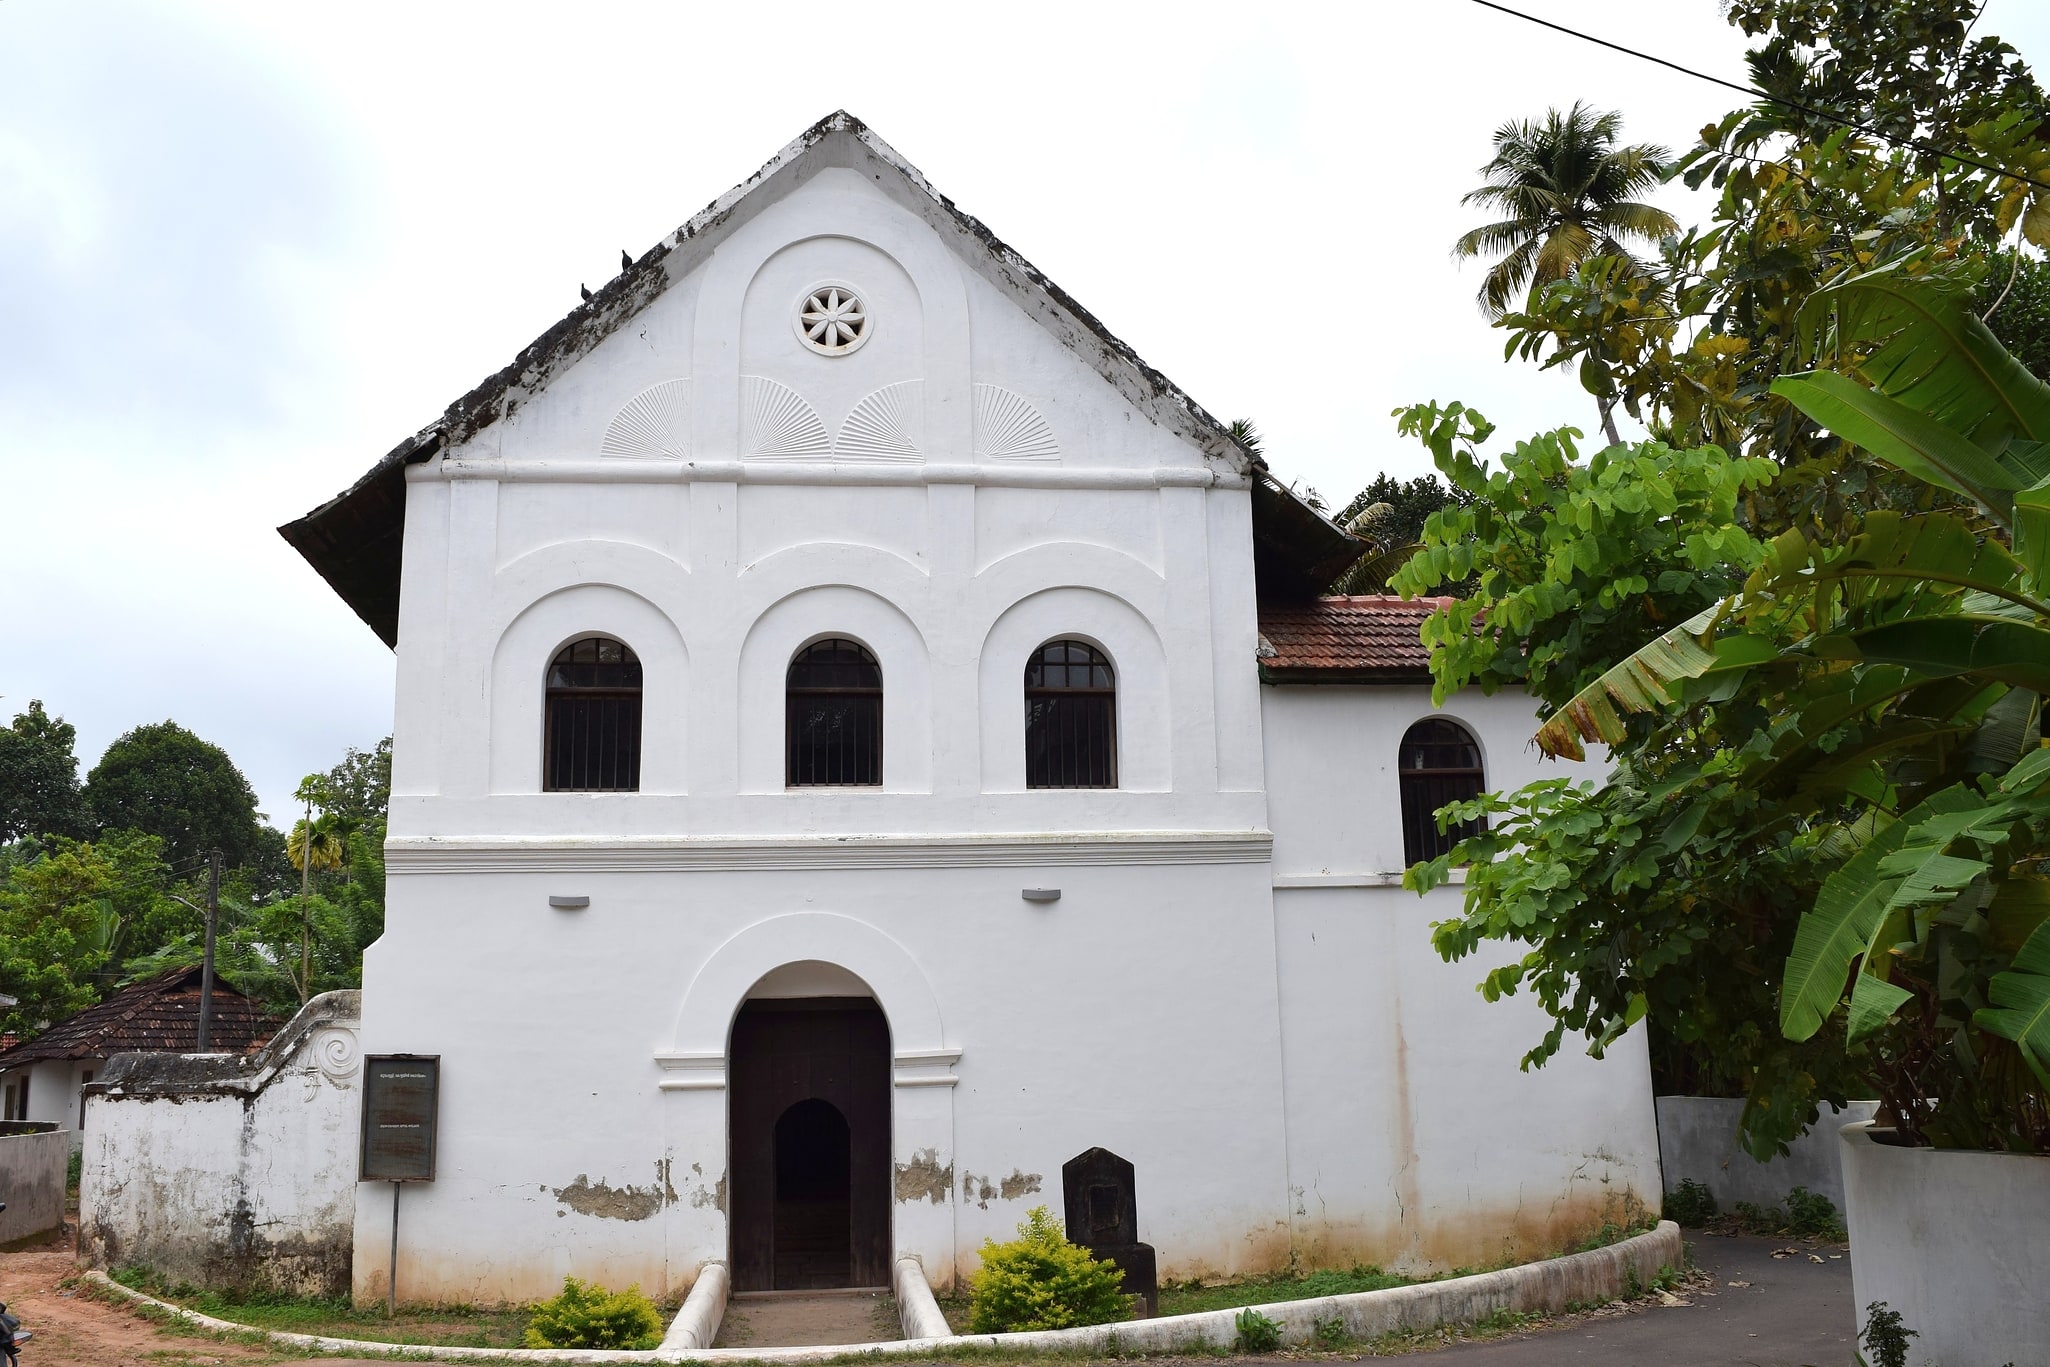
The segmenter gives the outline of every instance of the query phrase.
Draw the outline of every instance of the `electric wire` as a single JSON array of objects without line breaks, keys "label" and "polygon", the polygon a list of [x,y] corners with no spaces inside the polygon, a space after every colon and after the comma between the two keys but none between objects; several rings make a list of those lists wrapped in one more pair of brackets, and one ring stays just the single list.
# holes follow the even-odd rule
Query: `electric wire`
[{"label": "electric wire", "polygon": [[1741,93],[1832,122],[1890,144],[1925,152],[2049,191],[2050,183],[1958,152],[1924,139],[1895,136],[1848,116],[1690,68],[1664,58],[1512,8],[1492,0],[1472,0],[1476,4],[1549,29]]}]

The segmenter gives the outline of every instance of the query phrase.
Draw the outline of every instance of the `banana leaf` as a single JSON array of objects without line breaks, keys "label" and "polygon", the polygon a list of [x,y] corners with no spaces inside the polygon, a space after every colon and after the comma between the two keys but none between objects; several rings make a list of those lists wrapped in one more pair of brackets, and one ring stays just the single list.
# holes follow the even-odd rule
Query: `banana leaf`
[{"label": "banana leaf", "polygon": [[1988,989],[1993,1005],[1974,1012],[1974,1024],[1989,1033],[2015,1042],[2033,1071],[2046,1087],[2050,1087],[2050,922],[2039,926],[2018,951],[2010,969],[1992,976]]},{"label": "banana leaf", "polygon": [[[1924,822],[1939,815],[1964,813],[1984,807],[1985,801],[1960,785],[1939,791],[1900,820],[1876,833],[1859,851],[1824,882],[1813,908],[1802,915],[1787,962],[1781,993],[1781,1028],[1787,1038],[1800,1042],[1813,1036],[1841,1000],[1850,971],[1871,941],[1873,933],[1917,870],[1906,873],[1887,873],[1890,858],[1903,849]],[[1926,877],[1918,885],[1918,890],[1933,892]],[[1941,845],[1929,850],[1930,855],[1941,855]]]},{"label": "banana leaf", "polygon": [[1772,383],[1771,392],[1786,399],[1816,423],[1910,475],[1977,501],[2005,528],[2013,527],[2015,494],[2025,486],[2022,480],[1957,430],[1925,412],[1834,372],[1815,371],[1783,376]]},{"label": "banana leaf", "polygon": [[[1986,451],[2000,454],[2011,440],[2050,442],[2050,385],[2031,373],[2002,345],[1969,306],[1970,292],[1963,281],[1910,275],[1900,263],[1836,282],[1810,296],[1797,324],[1796,352],[1816,364],[1827,356],[1864,353],[1858,369],[1879,393],[1922,413]],[[2039,482],[2049,470],[2021,479],[2017,487]]]},{"label": "banana leaf", "polygon": [[1672,701],[1672,684],[1718,672],[1748,668],[1777,658],[1778,649],[1769,641],[1739,632],[1716,636],[1713,630],[1735,600],[1726,600],[1703,611],[1639,649],[1595,679],[1543,721],[1533,740],[1547,755],[1584,759],[1583,739],[1615,744],[1626,735],[1620,711],[1645,712],[1660,710]]}]

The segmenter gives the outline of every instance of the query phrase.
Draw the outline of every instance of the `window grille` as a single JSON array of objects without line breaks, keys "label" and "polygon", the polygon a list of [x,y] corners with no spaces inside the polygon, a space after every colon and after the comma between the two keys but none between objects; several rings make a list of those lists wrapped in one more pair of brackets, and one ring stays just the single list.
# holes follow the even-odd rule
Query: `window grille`
[{"label": "window grille", "polygon": [[803,648],[790,664],[786,680],[786,781],[789,786],[878,786],[882,781],[882,677],[876,657],[856,641],[831,637]]},{"label": "window grille", "polygon": [[1116,788],[1116,681],[1110,661],[1093,646],[1078,640],[1058,640],[1042,646],[1027,662],[1024,679],[1026,734],[1026,780],[1028,788]]},{"label": "window grille", "polygon": [[1480,750],[1470,733],[1460,724],[1440,717],[1417,722],[1404,734],[1399,751],[1399,777],[1405,863],[1412,864],[1433,859],[1450,850],[1460,840],[1486,829],[1482,821],[1457,824],[1440,834],[1434,816],[1441,806],[1477,797],[1485,786]]},{"label": "window grille", "polygon": [[592,636],[563,647],[547,669],[543,788],[547,791],[634,791],[638,789],[642,710],[642,668],[634,652],[620,641]]}]

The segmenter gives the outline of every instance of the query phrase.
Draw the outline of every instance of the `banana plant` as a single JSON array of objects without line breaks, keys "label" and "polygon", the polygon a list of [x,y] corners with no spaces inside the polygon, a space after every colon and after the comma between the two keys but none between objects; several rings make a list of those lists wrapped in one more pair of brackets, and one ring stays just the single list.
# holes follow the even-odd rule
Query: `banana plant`
[{"label": "banana plant", "polygon": [[1751,781],[1761,790],[1807,794],[1823,840],[1848,853],[1799,922],[1780,991],[1780,1029],[1789,1040],[1809,1040],[1842,1012],[1845,1043],[1868,1052],[1896,1124],[1928,1142],[2050,1150],[2050,752],[2042,740],[2042,698],[2050,692],[2050,386],[2021,366],[1965,306],[1961,290],[1907,262],[1838,283],[1809,300],[1798,334],[1806,354],[1833,366],[1781,377],[1772,388],[1818,425],[1957,500],[1957,506],[1919,515],[1873,512],[1853,536],[1833,544],[1793,530],[1772,541],[1742,589],[1619,662],[1546,718],[1535,740],[1549,754],[1578,756],[1585,741],[1621,741],[1627,716],[1749,696],[1770,716]]}]

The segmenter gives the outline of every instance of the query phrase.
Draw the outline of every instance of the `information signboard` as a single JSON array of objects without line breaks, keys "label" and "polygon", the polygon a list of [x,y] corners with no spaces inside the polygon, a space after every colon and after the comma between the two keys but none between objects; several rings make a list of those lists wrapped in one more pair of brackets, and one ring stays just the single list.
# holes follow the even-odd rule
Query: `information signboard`
[{"label": "information signboard", "polygon": [[403,1182],[435,1180],[439,1056],[375,1055],[366,1058],[364,1106],[361,1136],[359,1180]]}]

